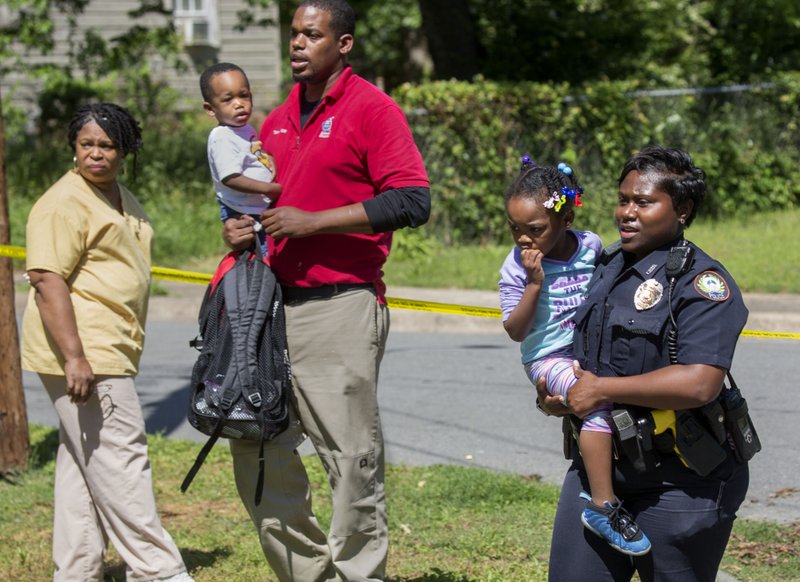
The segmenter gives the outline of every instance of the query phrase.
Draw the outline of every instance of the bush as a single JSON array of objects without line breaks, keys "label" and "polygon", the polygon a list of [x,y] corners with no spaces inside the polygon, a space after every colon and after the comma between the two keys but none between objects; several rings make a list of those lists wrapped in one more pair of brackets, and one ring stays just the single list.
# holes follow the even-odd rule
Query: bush
[{"label": "bush", "polygon": [[[638,93],[637,81],[603,81],[576,87],[567,84],[499,83],[477,78],[472,82],[443,81],[398,87],[392,95],[405,110],[431,179],[433,202],[431,220],[424,230],[398,236],[395,252],[420,257],[433,251],[426,239],[435,238],[443,245],[506,242],[506,219],[502,193],[518,171],[521,155],[528,153],[541,164],[570,163],[586,190],[585,204],[577,213],[577,227],[607,232],[616,200],[618,174],[628,156],[650,142],[685,148],[707,172],[710,194],[701,216],[726,217],[800,206],[800,72],[776,77],[772,86],[739,93],[705,93],[660,97]],[[188,257],[219,247],[212,188],[206,158],[206,136],[214,124],[203,114],[181,117],[166,112],[142,120],[145,141],[135,177],[129,169],[123,180],[152,213],[157,228],[154,255],[162,260],[176,253]],[[12,126],[8,132],[7,169],[14,244],[23,244],[24,216],[33,201],[73,164],[65,136],[32,138]],[[198,247],[202,235],[210,238]],[[214,223],[212,232],[203,226]]]},{"label": "bush", "polygon": [[800,73],[781,76],[772,87],[741,93],[705,93],[660,97],[638,94],[636,81],[603,81],[577,87],[527,82],[507,84],[476,78],[472,83],[452,81],[400,86],[392,95],[406,111],[431,179],[434,200],[429,232],[447,243],[485,243],[502,241],[505,234],[504,190],[518,172],[520,156],[527,153],[541,164],[570,163],[586,189],[585,206],[578,211],[578,226],[603,231],[611,220],[618,175],[628,156],[650,142],[687,149],[707,172],[711,192],[703,215],[719,217],[797,206],[800,201],[800,131],[797,124],[800,95]]}]

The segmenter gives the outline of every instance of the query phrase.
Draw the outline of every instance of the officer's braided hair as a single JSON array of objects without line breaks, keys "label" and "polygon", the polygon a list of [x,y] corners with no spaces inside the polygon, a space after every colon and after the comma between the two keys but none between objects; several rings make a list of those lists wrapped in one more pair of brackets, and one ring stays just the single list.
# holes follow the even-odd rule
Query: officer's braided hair
[{"label": "officer's braided hair", "polygon": [[[507,190],[504,197],[506,204],[512,199],[525,198],[534,200],[543,203],[551,197],[554,192],[561,193],[563,187],[574,190],[578,188],[578,181],[574,172],[567,174],[555,167],[549,166],[540,166],[529,160],[526,156],[523,160],[520,173]],[[574,199],[567,195],[562,210],[569,210],[574,205]]]},{"label": "officer's braided hair", "polygon": [[211,81],[215,76],[224,72],[237,71],[241,73],[249,87],[249,80],[246,74],[242,68],[235,64],[227,62],[221,62],[212,65],[205,69],[201,75],[199,82],[202,97],[205,102],[211,102],[214,96],[211,86]]},{"label": "officer's braided hair", "polygon": [[631,171],[636,171],[643,176],[647,176],[652,179],[656,188],[666,193],[672,198],[673,208],[677,211],[681,205],[688,201],[693,201],[692,210],[686,218],[686,226],[690,225],[706,195],[707,191],[705,180],[705,172],[696,166],[688,153],[682,150],[674,148],[668,148],[658,145],[652,145],[644,148],[627,161],[619,178],[620,185]]},{"label": "officer's braided hair", "polygon": [[345,34],[354,35],[356,18],[354,10],[346,0],[304,0],[299,4],[298,8],[309,7],[313,7],[319,10],[325,11],[330,14],[330,25],[337,39]]},{"label": "officer's braided hair", "polygon": [[137,154],[143,145],[142,134],[139,124],[129,111],[125,108],[112,103],[92,103],[80,107],[73,116],[68,128],[68,140],[71,148],[75,151],[78,133],[87,123],[94,121],[106,133],[113,144],[121,153],[123,157],[133,154],[133,170],[135,175]]}]

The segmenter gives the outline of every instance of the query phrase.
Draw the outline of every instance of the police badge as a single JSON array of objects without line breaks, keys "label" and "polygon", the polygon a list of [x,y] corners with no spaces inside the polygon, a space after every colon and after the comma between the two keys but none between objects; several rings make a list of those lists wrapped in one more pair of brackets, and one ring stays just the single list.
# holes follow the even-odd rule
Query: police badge
[{"label": "police badge", "polygon": [[634,295],[634,306],[639,311],[650,309],[660,301],[663,295],[663,286],[656,280],[651,278],[643,282],[637,289]]}]

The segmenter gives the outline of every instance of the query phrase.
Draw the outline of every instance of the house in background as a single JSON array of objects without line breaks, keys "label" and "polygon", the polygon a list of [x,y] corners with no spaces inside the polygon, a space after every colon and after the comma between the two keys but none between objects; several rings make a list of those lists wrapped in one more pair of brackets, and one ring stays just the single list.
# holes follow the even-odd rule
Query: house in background
[{"label": "house in background", "polygon": [[[180,59],[186,64],[186,71],[179,71],[155,56],[151,64],[154,78],[164,81],[179,93],[178,106],[180,110],[200,110],[201,100],[198,81],[200,73],[208,64],[225,61],[237,64],[248,74],[254,96],[255,109],[265,111],[280,101],[281,73],[281,40],[277,2],[273,2],[268,8],[254,8],[245,0],[167,0],[164,5],[172,11],[172,16],[153,14],[134,19],[128,14],[141,6],[140,0],[90,0],[82,14],[77,18],[75,36],[82,39],[85,31],[90,30],[108,40],[123,34],[134,25],[151,26],[163,26],[166,18],[172,18],[183,47]],[[38,117],[37,95],[41,84],[36,79],[17,73],[11,73],[0,78],[0,88],[4,100],[34,116]],[[55,48],[48,55],[34,54],[25,57],[26,64],[52,63],[65,66],[69,61],[69,20],[65,14],[53,13]],[[252,25],[241,31],[235,29],[239,19],[238,12],[248,10],[253,13],[254,21],[268,20],[276,24],[268,27]],[[0,6],[0,27],[14,21],[15,13],[6,6]]]}]

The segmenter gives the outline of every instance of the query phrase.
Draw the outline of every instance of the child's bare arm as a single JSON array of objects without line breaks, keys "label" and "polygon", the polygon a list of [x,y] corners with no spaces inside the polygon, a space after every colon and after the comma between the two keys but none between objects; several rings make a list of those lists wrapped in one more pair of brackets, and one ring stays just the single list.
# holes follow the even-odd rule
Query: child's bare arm
[{"label": "child's bare arm", "polygon": [[245,193],[251,193],[260,194],[266,196],[273,202],[277,199],[281,191],[281,185],[276,183],[270,183],[257,180],[248,177],[241,174],[235,174],[222,180],[225,185],[235,190]]}]

